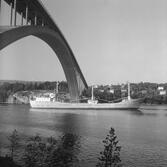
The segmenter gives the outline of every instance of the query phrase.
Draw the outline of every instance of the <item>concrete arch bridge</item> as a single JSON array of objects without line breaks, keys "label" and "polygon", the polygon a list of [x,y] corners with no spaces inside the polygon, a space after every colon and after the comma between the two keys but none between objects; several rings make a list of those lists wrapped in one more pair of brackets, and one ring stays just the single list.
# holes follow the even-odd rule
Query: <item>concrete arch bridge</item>
[{"label": "concrete arch bridge", "polygon": [[[6,47],[10,44],[24,37],[32,35],[39,38],[44,41],[52,48],[59,60],[61,64],[65,74],[68,84],[70,95],[72,101],[78,100],[83,90],[88,87],[85,79],[71,49],[60,30],[59,29],[40,1],[38,0],[4,0],[10,7],[11,11],[9,25],[7,26],[0,26],[0,50]],[[20,14],[21,18],[21,22],[18,26],[17,15]],[[0,4],[0,12],[4,12],[3,11]]]}]

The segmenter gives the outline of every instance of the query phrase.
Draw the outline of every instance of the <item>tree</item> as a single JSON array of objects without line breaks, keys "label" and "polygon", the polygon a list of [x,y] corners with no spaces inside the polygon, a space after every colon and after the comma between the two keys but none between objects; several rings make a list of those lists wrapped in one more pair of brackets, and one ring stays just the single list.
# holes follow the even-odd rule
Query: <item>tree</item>
[{"label": "tree", "polygon": [[41,137],[38,135],[35,136],[30,138],[25,148],[25,150],[23,159],[25,163],[25,166],[28,167],[35,167],[42,166],[42,165],[44,162],[44,154],[46,146],[44,142],[43,144]]},{"label": "tree", "polygon": [[77,161],[77,158],[75,154],[76,149],[75,147],[77,143],[78,137],[72,134],[65,134],[64,136],[59,139],[61,140],[57,140],[52,137],[48,138],[45,140],[41,138],[41,137],[37,135],[31,138],[27,144],[25,148],[24,156],[23,160],[24,160],[25,167],[56,167],[54,166],[63,167],[69,167],[74,166]]},{"label": "tree", "polygon": [[108,135],[107,136],[103,142],[104,144],[104,151],[100,152],[100,155],[102,155],[98,158],[99,160],[98,164],[95,166],[100,167],[119,167],[123,166],[121,165],[120,152],[121,148],[122,147],[118,146],[118,142],[117,137],[115,134],[115,130],[112,128],[111,128]]},{"label": "tree", "polygon": [[78,136],[70,133],[67,133],[62,136],[58,145],[57,149],[53,150],[52,159],[52,161],[55,166],[64,167],[71,167],[76,165],[78,161],[77,154],[78,149],[80,146],[78,140],[79,139]]},{"label": "tree", "polygon": [[16,151],[19,146],[19,136],[17,131],[16,128],[8,138],[8,139],[10,143],[10,147],[9,145],[10,151],[10,156],[13,161],[15,151]]}]

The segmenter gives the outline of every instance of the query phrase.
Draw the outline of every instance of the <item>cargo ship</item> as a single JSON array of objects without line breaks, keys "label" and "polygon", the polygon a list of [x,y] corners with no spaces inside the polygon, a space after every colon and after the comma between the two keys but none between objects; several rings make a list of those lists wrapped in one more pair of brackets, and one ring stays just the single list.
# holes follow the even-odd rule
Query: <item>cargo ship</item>
[{"label": "cargo ship", "polygon": [[58,92],[58,88],[55,90],[57,90],[56,93],[52,93],[48,96],[50,97],[34,97],[31,99],[30,100],[30,105],[32,108],[57,109],[90,109],[90,110],[94,109],[98,110],[99,109],[108,109],[106,110],[115,109],[125,109],[123,110],[130,109],[137,109],[139,108],[142,101],[142,99],[132,99],[130,95],[130,84],[128,84],[128,97],[127,97],[123,99],[122,98],[120,102],[100,103],[97,102],[99,101],[94,98],[93,87],[92,85],[92,94],[91,99],[89,99],[88,98],[87,103],[73,102],[62,102],[57,100],[56,95]]}]

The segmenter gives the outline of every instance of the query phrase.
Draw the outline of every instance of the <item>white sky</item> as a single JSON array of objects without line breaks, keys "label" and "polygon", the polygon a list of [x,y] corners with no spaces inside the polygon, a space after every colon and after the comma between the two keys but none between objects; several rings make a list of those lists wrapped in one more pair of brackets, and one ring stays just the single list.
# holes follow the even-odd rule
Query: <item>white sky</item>
[{"label": "white sky", "polygon": [[[128,81],[133,82],[147,81],[154,82],[166,82],[167,78],[167,0],[81,0],[42,0],[52,17],[61,30],[72,49],[85,78],[88,84],[103,84],[120,83]],[[42,41],[34,37],[28,37],[16,42],[0,51],[0,79],[39,80],[65,80],[64,74],[59,62],[53,51]],[[9,23],[9,19],[7,15],[9,9],[2,3],[2,11],[0,19],[2,25],[5,25]]]}]

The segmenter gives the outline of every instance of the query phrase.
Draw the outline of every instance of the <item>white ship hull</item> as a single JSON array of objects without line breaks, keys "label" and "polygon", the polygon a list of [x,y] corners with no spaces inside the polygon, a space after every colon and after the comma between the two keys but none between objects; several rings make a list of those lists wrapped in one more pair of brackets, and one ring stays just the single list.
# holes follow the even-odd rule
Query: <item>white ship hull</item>
[{"label": "white ship hull", "polygon": [[138,109],[140,107],[141,99],[132,99],[130,100],[126,100],[116,103],[100,103],[96,104],[80,103],[69,103],[54,101],[56,102],[50,101],[36,101],[30,100],[30,106],[33,108],[37,108],[54,109]]}]

